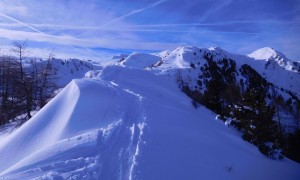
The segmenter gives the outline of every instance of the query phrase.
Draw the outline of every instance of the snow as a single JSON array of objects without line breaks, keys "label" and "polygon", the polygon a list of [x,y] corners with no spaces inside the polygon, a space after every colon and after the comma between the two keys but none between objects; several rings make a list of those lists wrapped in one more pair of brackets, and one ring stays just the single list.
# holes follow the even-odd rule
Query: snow
[{"label": "snow", "polygon": [[227,119],[224,124],[229,127],[231,125],[232,119]]},{"label": "snow", "polygon": [[[235,61],[237,65],[237,69],[243,65],[248,64],[269,82],[273,84],[279,88],[283,88],[292,92],[300,99],[300,84],[296,82],[300,82],[300,65],[293,61],[288,59],[281,53],[271,48],[267,47],[259,49],[248,55],[243,55],[233,54],[229,53],[222,49],[218,47],[206,49],[205,48],[189,47],[178,47],[167,56],[163,58],[163,63],[158,67],[154,70],[159,74],[167,74],[167,76],[175,72],[179,69],[187,69],[191,68],[189,63],[193,63],[196,67],[199,62],[201,67],[206,61],[203,57],[204,52],[214,55],[215,60],[221,60],[224,58],[236,60]],[[191,81],[189,82],[193,82],[193,79],[197,79],[198,75],[197,71],[193,72],[193,71],[186,73],[180,70],[183,74],[183,78],[188,74]],[[191,84],[191,88],[192,87],[197,84]],[[243,77],[240,76],[236,79],[243,78]]]},{"label": "snow", "polygon": [[115,60],[122,61],[127,57],[129,56],[126,54],[121,54],[119,55],[113,56],[112,59]]},{"label": "snow", "polygon": [[164,50],[166,51],[163,51],[156,53],[151,54],[157,56],[162,57],[166,57],[172,52],[168,50]]},{"label": "snow", "polygon": [[166,52],[164,51],[158,54],[162,55],[163,64],[158,67],[158,68],[163,71],[166,71],[171,69],[175,69],[179,68],[180,69],[189,68],[190,64],[187,60],[191,58],[189,57],[192,57],[192,54],[189,53],[196,47],[179,47],[174,50],[170,52]]},{"label": "snow", "polygon": [[220,121],[214,121],[217,115],[202,107],[195,109],[189,99],[178,88],[174,82],[148,71],[131,68],[114,66],[108,66],[96,77],[73,80],[52,100],[30,120],[11,134],[3,138],[0,143],[0,179],[96,179],[251,179],[300,179],[300,165],[288,159],[278,160],[271,160],[262,155],[256,147],[242,140],[237,132]]},{"label": "snow", "polygon": [[298,70],[300,69],[299,65],[294,64],[294,62],[285,57],[285,55],[271,48],[267,47],[256,50],[247,56],[253,58],[257,60],[261,60],[270,61],[265,65],[266,67],[264,68],[269,68],[266,66],[272,65],[274,70],[274,66],[276,65],[283,68],[288,71],[294,72],[299,74],[300,71]]},{"label": "snow", "polygon": [[11,133],[22,124],[22,120],[26,118],[26,115],[23,119],[23,117],[19,119],[15,118],[18,120],[9,123],[5,125],[0,126],[0,138],[4,138],[3,137],[10,134]]},{"label": "snow", "polygon": [[55,77],[57,78],[56,81],[59,87],[63,87],[67,85],[73,79],[77,78],[81,78],[85,76],[85,72],[86,73],[91,70],[99,70],[102,68],[97,63],[75,59],[64,60],[58,59],[51,59],[50,62],[52,66],[56,71]]},{"label": "snow", "polygon": [[153,65],[159,61],[160,61],[161,58],[157,56],[149,54],[143,53],[133,53],[127,57],[123,62],[122,60],[122,64],[126,66],[127,67],[133,68],[142,69],[149,67]]},{"label": "snow", "polygon": [[256,50],[248,55],[249,57],[259,60],[266,60],[272,57],[275,57],[277,53],[276,52],[273,48],[269,47],[263,47],[265,48],[261,48],[257,50]]},{"label": "snow", "polygon": [[[296,82],[300,82],[300,67],[295,65],[294,62],[285,57],[283,54],[271,48],[263,48],[259,49],[248,55],[250,58],[238,56],[241,61],[245,63],[250,64],[253,68],[270,82],[274,84],[275,86],[289,90],[294,93],[300,98],[300,84]],[[254,61],[256,60],[265,60],[263,61]]]},{"label": "snow", "polygon": [[84,77],[89,78],[94,78],[98,76],[101,72],[103,70],[91,70],[87,72],[86,72],[84,76]]}]

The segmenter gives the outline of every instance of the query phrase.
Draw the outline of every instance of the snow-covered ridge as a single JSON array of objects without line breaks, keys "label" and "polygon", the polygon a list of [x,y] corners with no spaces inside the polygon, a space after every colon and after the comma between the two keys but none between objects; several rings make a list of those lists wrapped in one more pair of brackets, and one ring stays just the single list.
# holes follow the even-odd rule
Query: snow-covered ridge
[{"label": "snow-covered ridge", "polygon": [[147,71],[117,66],[112,66],[104,69],[97,78],[77,80],[72,81],[67,87],[29,121],[0,143],[0,178],[9,179],[32,179],[36,178],[47,179],[162,179],[280,179],[297,179],[300,175],[298,164],[287,159],[276,161],[265,158],[254,146],[242,140],[236,131],[215,120],[216,114],[204,108],[194,109],[189,98],[179,91],[175,83]]},{"label": "snow-covered ridge", "polygon": [[248,55],[249,57],[259,60],[268,60],[268,59],[273,57],[274,59],[277,55],[278,54],[282,54],[278,52],[274,49],[270,47],[264,47],[262,48],[261,48],[257,50],[256,50]]},{"label": "snow-covered ridge", "polygon": [[[232,54],[218,47],[210,48],[200,48],[192,46],[188,46],[186,47],[179,47],[171,51],[163,51],[159,53],[150,54],[140,53],[134,53],[128,56],[122,65],[129,67],[140,69],[148,68],[160,72],[164,72],[173,71],[177,69],[184,69],[199,64],[199,66],[203,65],[206,61],[202,56],[213,56],[214,60],[230,59],[234,60],[238,66],[242,66],[244,64],[248,64],[253,68],[268,81],[279,88],[283,88],[289,90],[300,97],[300,84],[295,82],[300,81],[300,63],[289,60],[281,53],[271,48],[267,47],[259,49],[248,55],[240,55]],[[130,63],[126,65],[125,61]]]},{"label": "snow-covered ridge", "polygon": [[256,60],[261,60],[268,61],[268,64],[273,63],[273,64],[276,63],[277,64],[286,70],[295,72],[300,73],[300,65],[298,62],[294,62],[290,60],[282,53],[272,48],[268,47],[264,47],[264,48],[259,49],[249,54],[248,57],[252,58]]},{"label": "snow-covered ridge", "polygon": [[132,68],[143,69],[149,67],[153,65],[159,61],[161,60],[161,58],[157,56],[149,54],[143,53],[138,53],[137,52],[130,54],[130,55],[120,62],[119,63],[119,64]]}]

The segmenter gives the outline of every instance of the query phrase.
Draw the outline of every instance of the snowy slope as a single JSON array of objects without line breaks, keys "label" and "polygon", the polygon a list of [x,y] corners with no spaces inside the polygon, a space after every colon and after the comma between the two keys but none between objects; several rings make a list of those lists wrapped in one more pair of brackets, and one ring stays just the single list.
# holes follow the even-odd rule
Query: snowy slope
[{"label": "snowy slope", "polygon": [[[100,64],[95,62],[76,59],[59,59],[53,58],[49,60],[49,62],[51,66],[51,71],[50,73],[53,77],[55,82],[58,86],[59,87],[63,87],[67,85],[72,79],[85,77],[84,76],[87,71],[101,69],[101,65]],[[46,67],[48,60],[46,59],[34,59],[36,63],[38,68],[42,67]],[[23,63],[24,68],[32,68],[32,63],[33,63],[31,58],[27,58]]]},{"label": "snowy slope", "polygon": [[189,67],[189,63],[186,61],[189,61],[190,57],[189,52],[193,51],[193,48],[191,47],[179,47],[174,50],[165,54],[166,53],[162,53],[160,54],[165,56],[163,58],[163,62],[159,67],[159,69],[165,70],[177,68],[185,68]]},{"label": "snowy slope", "polygon": [[273,57],[273,58],[276,57],[276,56],[278,52],[275,50],[269,47],[264,47],[259,49],[258,49],[248,55],[248,56],[258,60],[266,60]]},{"label": "snowy slope", "polygon": [[300,77],[300,64],[292,61],[287,58],[281,53],[271,48],[267,47],[256,50],[252,53],[247,56],[256,60],[251,65],[269,81],[273,83],[279,87],[285,88],[299,95],[300,90],[300,86],[299,83],[294,82],[299,81]]},{"label": "snowy slope", "polygon": [[141,69],[143,69],[151,66],[158,62],[161,58],[158,56],[153,55],[144,53],[139,53],[135,52],[135,53],[130,54],[127,58],[122,61],[121,60],[121,65],[132,68]]},{"label": "snowy slope", "polygon": [[242,140],[236,131],[227,127],[220,121],[215,120],[216,115],[204,108],[194,109],[189,98],[179,91],[175,83],[149,72],[136,69],[112,66],[104,69],[97,78],[88,78],[80,80],[74,80],[49,103],[30,120],[17,130],[0,142],[0,179],[107,179],[300,179],[300,165],[287,159],[279,161],[271,160],[262,155],[254,146]]},{"label": "snowy slope", "polygon": [[[269,81],[281,88],[281,87],[290,90],[300,96],[300,84],[295,82],[300,82],[300,65],[298,62],[294,62],[285,57],[283,54],[271,48],[267,47],[256,50],[252,53],[247,56],[254,59],[255,59],[254,63],[250,64]],[[248,62],[249,63],[250,59]]]},{"label": "snowy slope", "polygon": [[162,57],[162,62],[155,70],[165,74],[172,72],[177,69],[187,68],[191,68],[191,63],[197,66],[202,66],[206,61],[203,57],[203,55],[208,54],[213,57],[215,61],[221,60],[224,58],[229,59],[233,59],[239,67],[245,64],[249,65],[254,69],[263,77],[268,81],[273,84],[277,87],[286,89],[290,91],[296,95],[300,98],[300,83],[296,83],[300,81],[300,63],[292,61],[287,58],[281,53],[271,48],[267,47],[259,49],[248,55],[242,55],[232,54],[227,52],[219,47],[215,48],[211,48],[183,47],[179,47],[172,51],[156,53]]},{"label": "snowy slope", "polygon": [[55,75],[57,79],[56,80],[56,81],[60,87],[63,87],[67,85],[72,79],[79,78],[83,78],[86,72],[90,70],[99,69],[101,69],[99,65],[92,62],[84,61],[76,59],[63,60],[61,59],[53,59],[49,62],[51,62],[53,68],[55,69],[56,73]]},{"label": "snowy slope", "polygon": [[297,62],[293,62],[287,58],[286,59],[285,55],[279,52],[272,48],[268,47],[264,47],[264,48],[259,49],[249,54],[248,56],[257,60],[273,61],[277,63],[278,65],[282,67],[286,70],[297,72],[299,72],[299,66]]},{"label": "snowy slope", "polygon": [[[281,53],[270,48],[263,48],[254,52],[250,56],[232,54],[218,47],[213,48],[183,47],[179,47],[172,51],[165,51],[155,54],[161,56],[162,60],[157,66],[154,66],[151,70],[157,74],[163,75],[173,81],[177,80],[179,78],[193,90],[196,90],[203,94],[206,90],[206,86],[212,74],[207,70],[209,66],[208,61],[215,61],[220,69],[218,70],[214,67],[216,73],[223,71],[222,77],[227,74],[224,69],[234,69],[232,76],[228,79],[236,79],[235,83],[238,84],[242,81],[245,83],[246,79],[242,74],[241,67],[245,65],[249,65],[267,81],[274,84],[274,93],[275,92],[283,96],[286,102],[290,98],[294,98],[290,94],[300,97],[300,73],[296,71],[297,67],[297,63],[288,59]],[[285,110],[280,113],[281,122],[287,131],[294,131],[295,127],[297,127],[297,119],[292,114],[288,114]],[[293,109],[297,109],[296,105]],[[224,76],[223,79],[227,79]]]}]

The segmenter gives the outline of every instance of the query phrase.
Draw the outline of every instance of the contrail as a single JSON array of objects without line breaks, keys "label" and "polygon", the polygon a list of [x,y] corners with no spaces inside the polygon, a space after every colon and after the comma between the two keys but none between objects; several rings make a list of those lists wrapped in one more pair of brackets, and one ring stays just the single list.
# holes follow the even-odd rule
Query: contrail
[{"label": "contrail", "polygon": [[[110,24],[114,24],[113,23],[125,18],[131,16],[135,14],[140,13],[146,10],[154,7],[165,2],[170,1],[168,0],[160,0],[158,1],[157,1],[153,3],[146,7],[140,9],[132,10],[132,11],[128,13],[118,17],[112,20],[107,23],[106,23],[101,26],[99,26],[103,28],[109,26]],[[80,34],[76,37],[78,37],[82,36],[88,33],[93,32],[94,31],[87,31],[87,32]]]},{"label": "contrail", "polygon": [[199,22],[199,23],[203,21],[212,14],[220,9],[225,6],[231,3],[232,1],[233,0],[228,0],[224,2],[217,6],[214,6],[207,10],[202,16],[198,22]]},{"label": "contrail", "polygon": [[[203,22],[208,17],[212,14],[219,10],[221,8],[231,3],[232,1],[233,0],[228,0],[222,3],[217,6],[213,6],[206,11],[201,17],[198,22],[199,23]],[[190,33],[187,33],[184,37],[185,39],[189,39],[190,35]],[[191,30],[195,29],[195,26],[191,29]]]},{"label": "contrail", "polygon": [[[45,36],[51,36],[48,34],[43,32],[28,24],[23,22],[16,19],[1,12],[0,11],[0,16],[4,17],[15,22],[20,24],[32,30]],[[97,59],[97,58],[80,50],[69,44],[67,44],[65,45],[77,51],[78,52],[79,52],[93,58]]]},{"label": "contrail", "polygon": [[40,31],[32,26],[30,26],[30,25],[20,21],[16,19],[1,12],[0,11],[0,16],[2,16],[8,19],[18,23],[34,31],[42,34],[46,35],[48,35]]},{"label": "contrail", "polygon": [[117,18],[112,20],[109,22],[103,25],[105,26],[109,25],[115,22],[125,18],[133,15],[144,11],[146,10],[154,7],[167,1],[169,0],[160,0],[156,2],[155,2],[144,8],[139,9],[135,10],[132,11],[128,13]]},{"label": "contrail", "polygon": [[111,26],[111,28],[102,27],[98,26],[74,26],[70,25],[52,24],[31,24],[33,23],[21,25],[22,22],[16,23],[0,23],[0,26],[5,27],[17,27],[29,25],[31,26],[27,28],[35,27],[44,28],[59,28],[63,29],[80,30],[111,30],[122,28],[136,28],[145,27],[143,28],[152,27],[170,27],[177,26],[175,27],[184,26],[218,26],[236,24],[287,24],[294,24],[297,22],[289,21],[279,21],[267,20],[264,20],[260,21],[231,21],[207,23],[188,23],[168,24],[146,24],[140,25],[120,26]]},{"label": "contrail", "polygon": [[124,28],[121,27],[117,28],[107,28],[107,30],[116,31],[128,31],[145,32],[161,32],[178,33],[196,33],[201,34],[214,33],[231,34],[235,33],[240,34],[261,34],[258,32],[252,32],[234,31],[203,31],[205,32],[200,31],[184,30],[179,30],[161,29],[142,29]]},{"label": "contrail", "polygon": [[[113,31],[119,31],[146,32],[160,32],[179,33],[194,33],[198,34],[217,33],[223,33],[223,34],[227,33],[248,34],[261,34],[258,32],[250,32],[232,31],[204,31],[206,32],[201,31],[183,30],[175,30],[171,28],[163,29],[159,29],[156,27],[171,27],[176,26],[176,27],[181,25],[184,26],[195,26],[198,24],[155,24],[157,25],[135,26],[129,26],[121,27],[123,26],[118,27],[104,28],[97,28],[99,29]],[[50,39],[50,35],[46,35],[45,33],[45,36],[48,36]],[[76,27],[73,27],[73,29],[76,29]],[[53,38],[53,37],[51,34],[51,38]],[[1,23],[0,22],[0,27],[1,27]]]},{"label": "contrail", "polygon": [[[295,24],[298,22],[294,21],[288,21],[270,20],[266,20],[254,21],[245,20],[241,21],[229,21],[215,22],[211,22],[203,23],[198,21],[197,23],[180,23],[160,24],[143,24],[126,26],[123,28],[129,28],[148,27],[161,27],[182,26],[216,26],[221,25],[242,24]],[[1,23],[0,21],[0,26],[7,27],[14,27],[25,26],[31,29],[39,31],[39,30],[34,27],[47,28],[57,28],[68,29],[91,30],[106,29],[105,27],[99,26],[75,26],[71,25],[55,24],[51,24],[43,23],[45,24],[28,23],[26,24],[15,19],[0,12],[0,16],[2,16],[19,23]],[[110,26],[114,28],[118,28],[121,26]]]}]

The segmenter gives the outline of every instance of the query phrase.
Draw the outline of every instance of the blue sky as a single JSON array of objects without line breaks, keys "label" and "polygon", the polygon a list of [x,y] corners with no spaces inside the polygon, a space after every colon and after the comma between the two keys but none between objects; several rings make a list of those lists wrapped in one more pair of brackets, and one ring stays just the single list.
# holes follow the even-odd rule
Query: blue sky
[{"label": "blue sky", "polygon": [[261,47],[270,46],[282,52],[289,58],[295,60],[300,60],[300,0],[294,0],[174,0],[52,0],[43,1],[38,0],[0,0],[0,52],[5,53],[9,52],[10,46],[15,41],[28,40],[28,56],[46,56],[53,49],[56,57],[69,58],[99,59],[109,59],[113,54],[128,53],[135,51],[146,52],[152,52],[164,50],[171,50],[179,46],[218,47],[222,48],[232,53],[247,54]]}]

